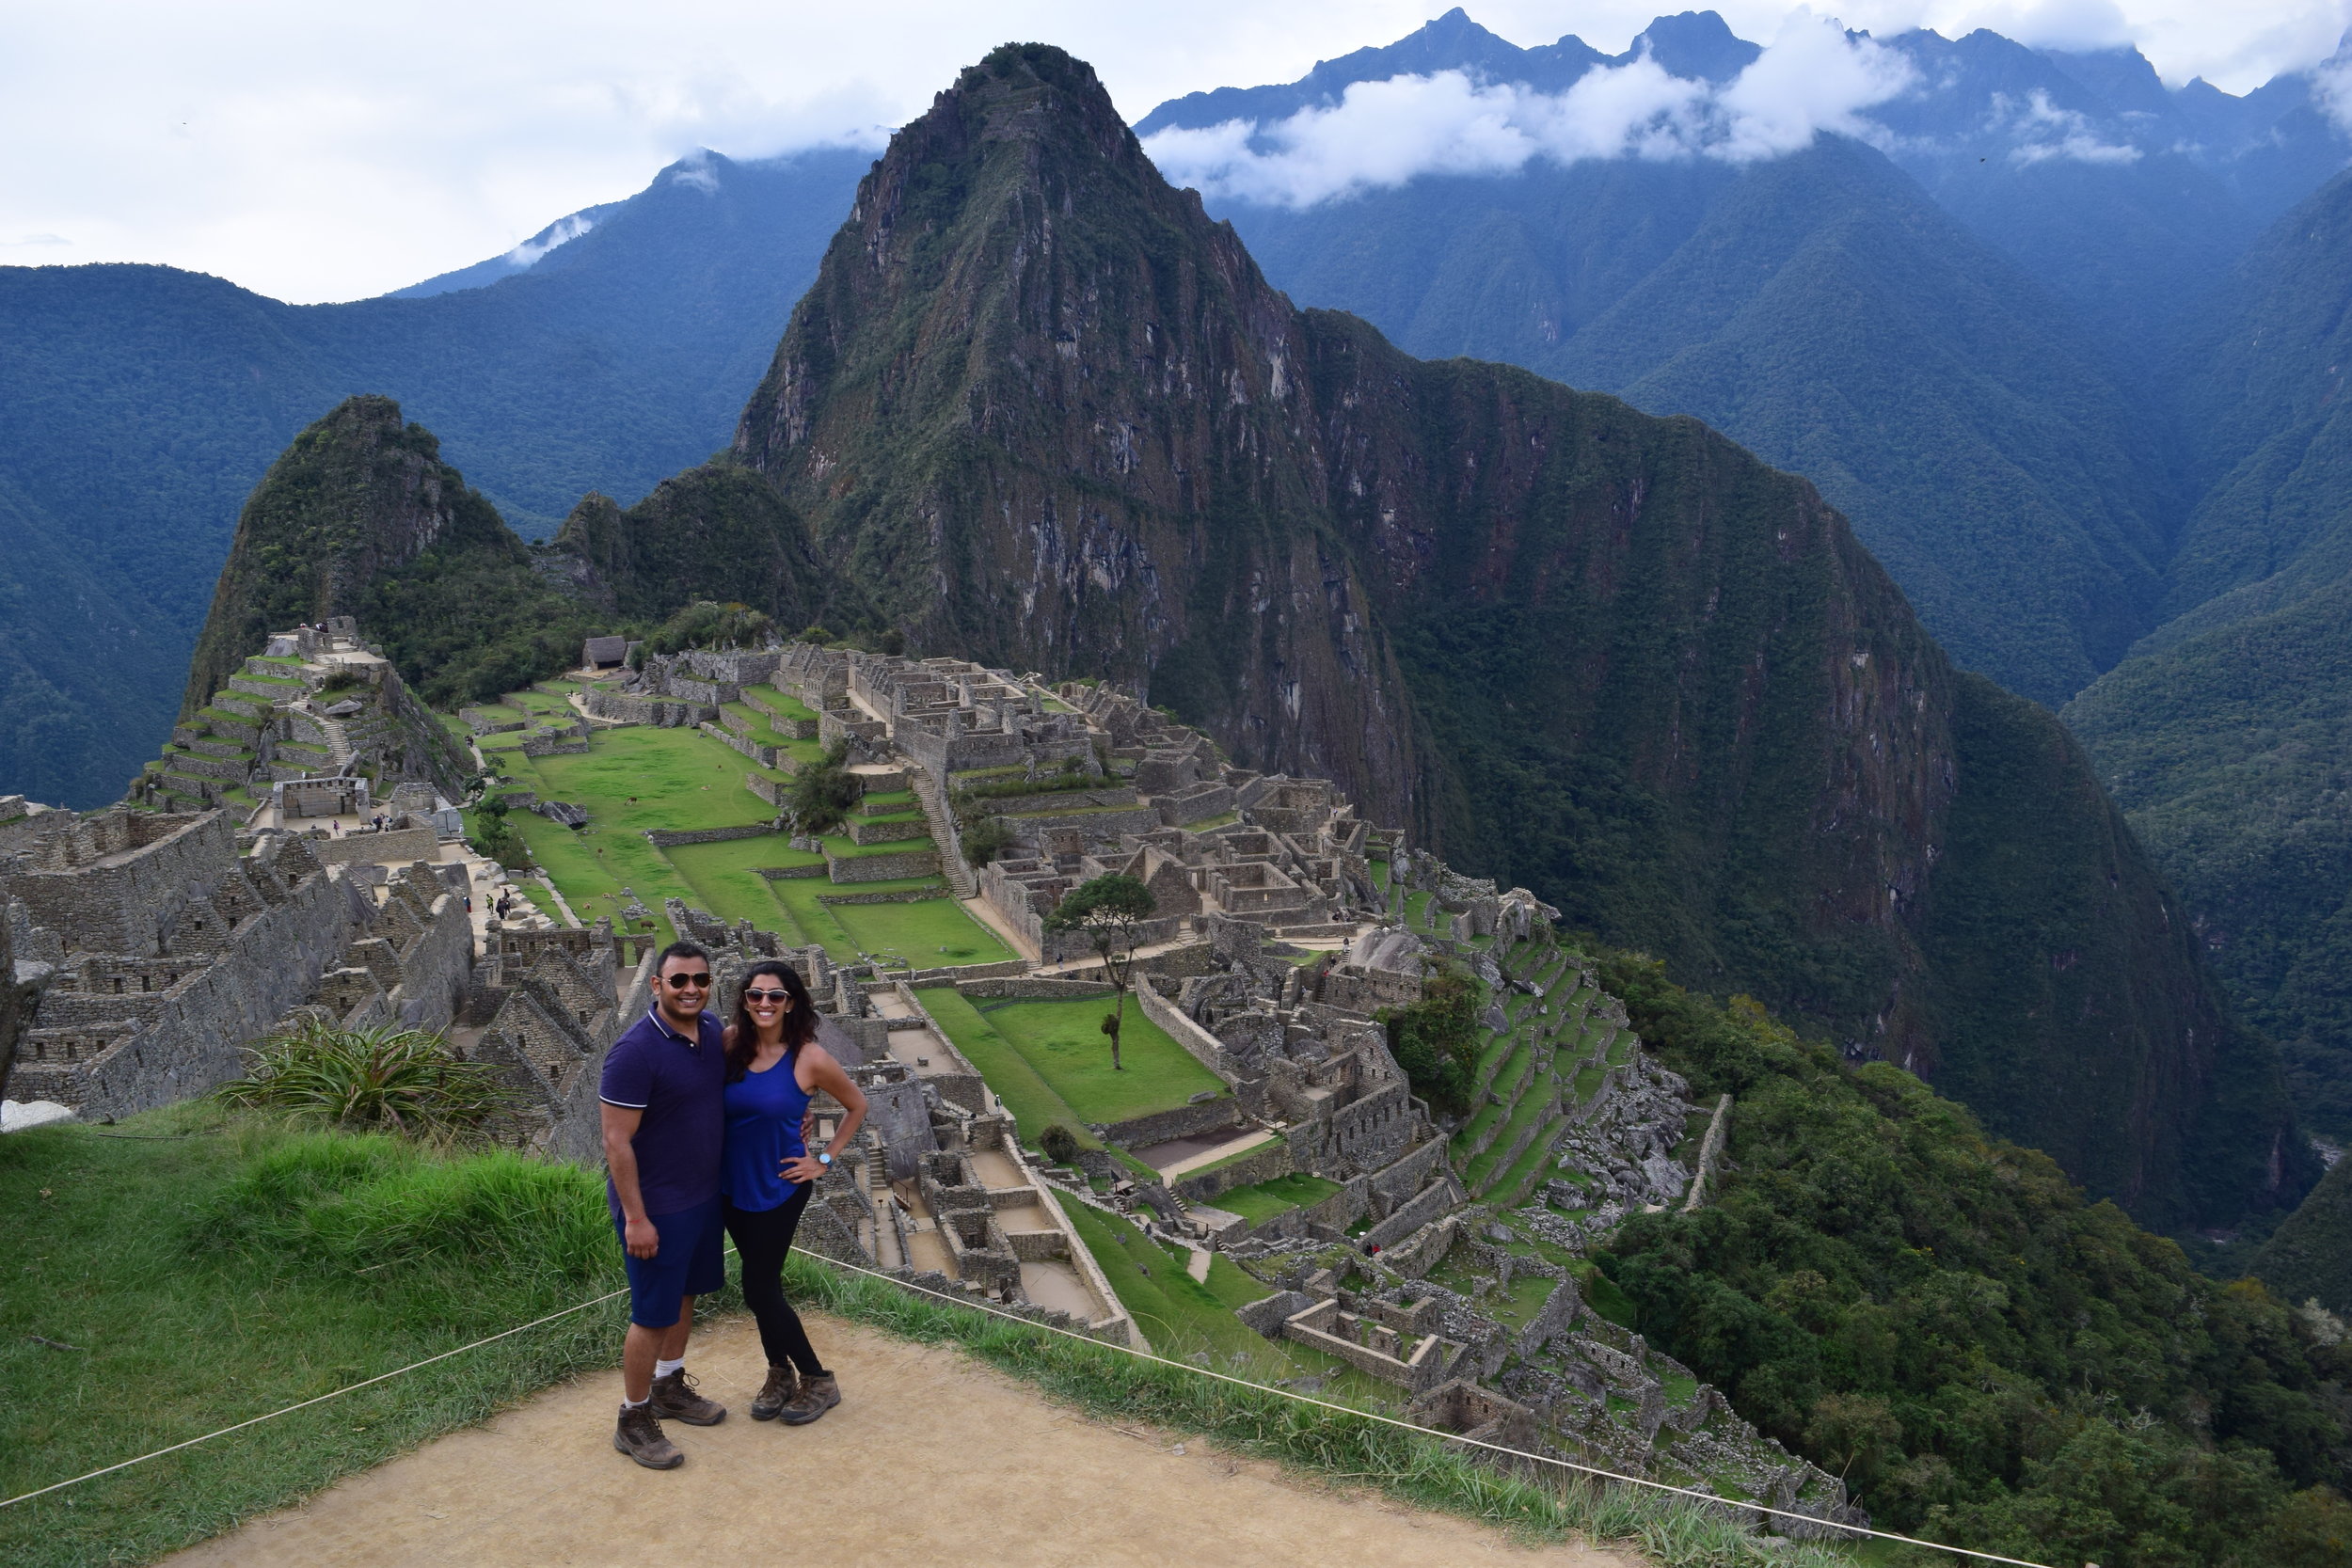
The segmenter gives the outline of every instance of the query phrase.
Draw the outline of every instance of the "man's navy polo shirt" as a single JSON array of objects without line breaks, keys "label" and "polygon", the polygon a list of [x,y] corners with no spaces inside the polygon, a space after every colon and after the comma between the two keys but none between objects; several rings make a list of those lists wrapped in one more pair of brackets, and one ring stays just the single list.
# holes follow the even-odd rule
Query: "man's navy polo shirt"
[{"label": "man's navy polo shirt", "polygon": [[[632,1140],[643,1202],[648,1217],[678,1213],[714,1199],[719,1194],[723,1122],[723,1026],[708,1010],[700,1015],[697,1041],[691,1042],[669,1026],[657,1006],[614,1042],[606,1058],[598,1092],[606,1103],[644,1112]],[[618,1198],[608,1175],[608,1196],[615,1215],[619,1213]]]}]

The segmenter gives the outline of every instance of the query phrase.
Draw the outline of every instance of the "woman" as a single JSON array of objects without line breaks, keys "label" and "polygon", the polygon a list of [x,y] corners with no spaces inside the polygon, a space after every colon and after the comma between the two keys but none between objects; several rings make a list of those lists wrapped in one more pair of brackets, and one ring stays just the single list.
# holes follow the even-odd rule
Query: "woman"
[{"label": "woman", "polygon": [[[815,1184],[852,1138],[866,1113],[866,1096],[817,1040],[817,1015],[800,974],[785,962],[766,960],[754,964],[742,980],[733,1022],[726,1028],[725,1129],[723,1160],[723,1220],[740,1257],[743,1296],[755,1317],[770,1366],[766,1382],[750,1407],[753,1418],[799,1425],[814,1421],[841,1400],[835,1378],[822,1368],[781,1285],[782,1265]],[[812,1156],[804,1143],[803,1124],[814,1092],[828,1092],[847,1112],[825,1150]]]}]

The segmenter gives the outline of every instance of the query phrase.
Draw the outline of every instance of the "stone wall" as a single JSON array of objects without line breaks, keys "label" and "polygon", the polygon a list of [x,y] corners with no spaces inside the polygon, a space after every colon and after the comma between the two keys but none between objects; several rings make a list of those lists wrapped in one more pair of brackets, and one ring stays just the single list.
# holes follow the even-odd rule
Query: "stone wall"
[{"label": "stone wall", "polygon": [[215,961],[167,992],[154,1024],[84,1068],[76,1101],[86,1120],[115,1118],[195,1098],[245,1072],[243,1048],[312,996],[320,978],[354,937],[365,931],[367,911],[355,885],[322,869],[301,880],[285,901],[256,914]]},{"label": "stone wall", "polygon": [[959,980],[955,989],[967,998],[998,1000],[1007,999],[1060,1000],[1114,996],[1116,988],[1106,982],[1065,979],[1043,976],[1020,976]]},{"label": "stone wall", "polygon": [[839,857],[827,853],[830,880],[837,883],[853,883],[936,876],[940,874],[940,860],[936,849],[853,857]]},{"label": "stone wall", "polygon": [[1216,1099],[1110,1124],[1098,1134],[1103,1140],[1129,1148],[1146,1147],[1181,1138],[1195,1137],[1243,1124],[1243,1112],[1239,1101],[1228,1095]]},{"label": "stone wall", "polygon": [[781,836],[773,826],[769,824],[750,824],[713,829],[683,831],[648,830],[644,835],[656,847],[660,848],[688,845],[732,841],[769,836]]},{"label": "stone wall", "polygon": [[1136,990],[1145,1015],[1211,1071],[1232,1085],[1243,1076],[1219,1040],[1166,998],[1159,995],[1147,984]]},{"label": "stone wall", "polygon": [[[223,813],[149,816],[121,813],[75,824],[66,834],[44,842],[47,853],[35,852],[0,864],[0,892],[24,903],[34,925],[68,933],[76,948],[143,956],[162,952],[180,913],[199,889],[211,887],[231,872],[236,860],[233,821]],[[116,826],[111,817],[136,818]]]},{"label": "stone wall", "polygon": [[1467,1194],[1449,1178],[1443,1178],[1428,1186],[1367,1230],[1360,1239],[1363,1245],[1386,1248],[1405,1239],[1415,1231],[1467,1201]]},{"label": "stone wall", "polygon": [[1179,1178],[1173,1189],[1178,1197],[1188,1203],[1214,1203],[1216,1196],[1234,1187],[1247,1186],[1292,1174],[1295,1168],[1290,1141],[1278,1137],[1232,1161],[1213,1169]]},{"label": "stone wall", "polygon": [[308,847],[322,864],[343,865],[361,863],[404,864],[420,860],[432,861],[438,853],[438,836],[431,827],[399,829],[380,833],[351,833],[340,838],[310,837]]}]

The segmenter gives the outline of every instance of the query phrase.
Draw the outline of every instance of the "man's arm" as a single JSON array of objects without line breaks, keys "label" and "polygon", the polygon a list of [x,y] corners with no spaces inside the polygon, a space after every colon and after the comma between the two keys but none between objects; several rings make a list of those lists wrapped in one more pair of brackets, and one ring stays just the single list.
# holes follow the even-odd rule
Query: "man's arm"
[{"label": "man's arm", "polygon": [[622,1212],[626,1251],[641,1259],[654,1257],[660,1245],[659,1232],[644,1212],[632,1140],[644,1116],[643,1108],[625,1107],[607,1101],[600,1103],[603,1147],[608,1166]]}]

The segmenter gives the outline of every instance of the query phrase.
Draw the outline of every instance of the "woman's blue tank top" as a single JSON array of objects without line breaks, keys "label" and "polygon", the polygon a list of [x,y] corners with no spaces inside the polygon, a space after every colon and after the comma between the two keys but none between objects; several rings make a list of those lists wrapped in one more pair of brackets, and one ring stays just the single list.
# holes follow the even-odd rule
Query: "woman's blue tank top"
[{"label": "woman's blue tank top", "polygon": [[795,1059],[787,1056],[762,1072],[756,1070],[724,1085],[723,1098],[725,1122],[722,1171],[723,1192],[736,1208],[753,1212],[774,1209],[788,1200],[800,1185],[779,1176],[780,1164],[805,1152],[800,1128],[812,1096],[797,1083]]}]

